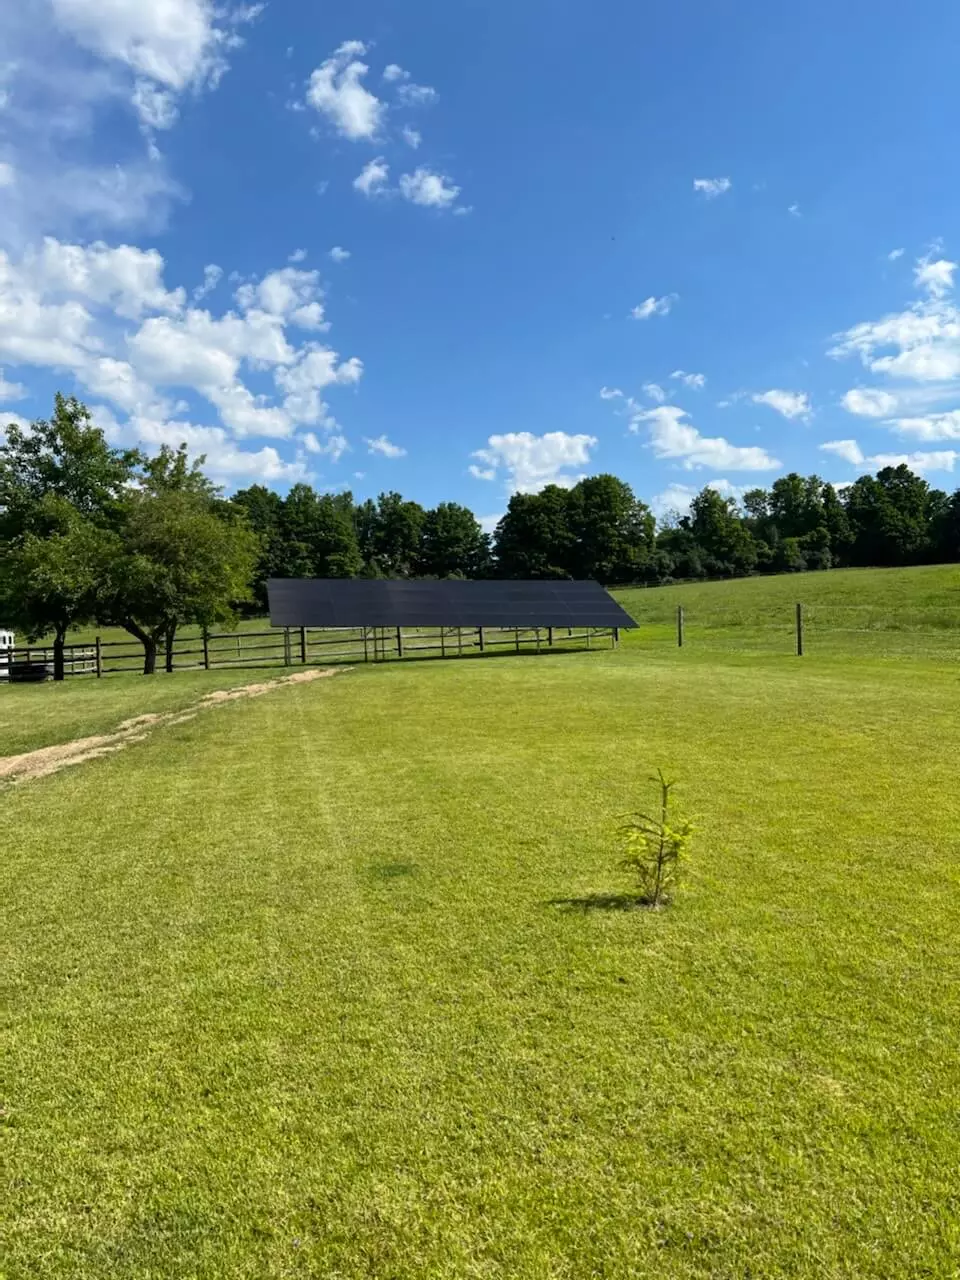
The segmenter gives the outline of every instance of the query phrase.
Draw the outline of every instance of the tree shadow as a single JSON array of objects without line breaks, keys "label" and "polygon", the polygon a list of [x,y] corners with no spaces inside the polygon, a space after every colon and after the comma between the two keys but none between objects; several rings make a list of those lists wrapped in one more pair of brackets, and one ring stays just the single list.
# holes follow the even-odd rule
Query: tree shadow
[{"label": "tree shadow", "polygon": [[651,909],[651,903],[645,895],[634,893],[594,893],[580,897],[551,899],[547,904],[564,910],[585,913],[593,911],[628,911],[646,909]]},{"label": "tree shadow", "polygon": [[377,863],[370,866],[369,871],[374,878],[384,880],[416,875],[418,869],[416,863],[393,862],[391,863]]}]

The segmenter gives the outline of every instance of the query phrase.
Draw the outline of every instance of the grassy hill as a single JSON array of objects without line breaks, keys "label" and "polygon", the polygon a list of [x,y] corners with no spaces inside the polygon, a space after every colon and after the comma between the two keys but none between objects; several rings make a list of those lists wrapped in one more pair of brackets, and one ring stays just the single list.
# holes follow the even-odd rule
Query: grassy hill
[{"label": "grassy hill", "polygon": [[684,607],[686,640],[688,648],[788,652],[793,644],[796,602],[803,603],[808,654],[867,657],[960,654],[960,565],[942,565],[891,569],[855,569],[615,591],[616,596],[643,627],[639,639],[648,644],[675,645],[677,605]]}]

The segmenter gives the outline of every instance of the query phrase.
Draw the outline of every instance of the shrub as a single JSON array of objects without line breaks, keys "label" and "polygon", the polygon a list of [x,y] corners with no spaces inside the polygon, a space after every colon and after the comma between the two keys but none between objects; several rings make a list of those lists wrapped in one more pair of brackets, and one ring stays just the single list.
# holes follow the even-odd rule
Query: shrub
[{"label": "shrub", "polygon": [[682,816],[671,814],[673,782],[666,779],[661,769],[652,780],[659,788],[659,809],[656,815],[637,812],[624,815],[624,823],[620,828],[626,850],[620,866],[636,875],[638,883],[638,898],[645,905],[658,909],[671,900],[687,856],[693,830],[692,824]]}]

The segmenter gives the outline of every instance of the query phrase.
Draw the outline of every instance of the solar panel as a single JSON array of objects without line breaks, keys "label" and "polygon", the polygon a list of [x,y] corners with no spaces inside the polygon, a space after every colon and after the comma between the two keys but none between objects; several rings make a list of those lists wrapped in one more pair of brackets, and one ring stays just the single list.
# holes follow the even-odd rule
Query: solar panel
[{"label": "solar panel", "polygon": [[441,581],[344,579],[270,579],[267,584],[271,624],[280,627],[336,628],[341,627],[502,627],[634,628],[637,624],[601,585],[592,581],[519,581],[515,580]]}]

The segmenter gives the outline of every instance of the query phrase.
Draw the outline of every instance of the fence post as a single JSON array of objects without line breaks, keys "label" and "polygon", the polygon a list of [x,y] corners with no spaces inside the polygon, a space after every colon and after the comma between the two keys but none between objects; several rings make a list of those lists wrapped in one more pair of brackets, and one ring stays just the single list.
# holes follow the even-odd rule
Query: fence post
[{"label": "fence post", "polygon": [[203,663],[206,670],[210,670],[209,637],[209,631],[205,625],[202,632]]},{"label": "fence post", "polygon": [[369,662],[367,626],[363,626],[364,661]]},{"label": "fence post", "polygon": [[481,625],[478,629],[479,647],[481,653],[485,652],[484,629]]},{"label": "fence post", "polygon": [[300,632],[300,641],[301,663],[305,665],[307,662],[307,643],[306,628],[301,625]]},{"label": "fence post", "polygon": [[292,663],[292,658],[291,641],[289,628],[285,628],[284,633],[284,665],[289,667]]},{"label": "fence post", "polygon": [[548,629],[548,646],[552,648],[554,641],[554,629],[551,625]]},{"label": "fence post", "polygon": [[402,630],[400,626],[397,626],[396,633],[398,657],[403,659],[403,649]]},{"label": "fence post", "polygon": [[458,656],[462,656],[463,651],[462,636],[462,627],[458,626],[457,630],[458,646]]},{"label": "fence post", "polygon": [[683,647],[684,639],[684,613],[682,605],[677,605],[677,639],[678,647]]},{"label": "fence post", "polygon": [[101,638],[98,634],[95,638],[95,670],[97,679],[102,677],[102,657]]},{"label": "fence post", "polygon": [[804,653],[804,637],[803,606],[799,601],[796,605],[796,652],[798,657],[802,657]]},{"label": "fence post", "polygon": [[619,627],[615,627],[612,631],[612,648],[617,648],[619,645],[619,638],[620,640],[619,631]]}]

